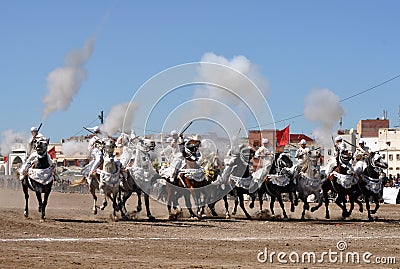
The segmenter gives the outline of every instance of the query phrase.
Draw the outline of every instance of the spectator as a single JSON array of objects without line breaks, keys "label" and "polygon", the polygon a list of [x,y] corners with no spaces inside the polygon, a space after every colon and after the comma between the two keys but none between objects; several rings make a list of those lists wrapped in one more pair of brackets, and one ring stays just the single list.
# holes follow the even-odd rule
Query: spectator
[{"label": "spectator", "polygon": [[[392,187],[390,186],[392,182],[393,181],[389,180],[389,179],[384,172],[383,174],[382,172],[382,185],[386,187]],[[391,176],[390,174],[389,177]]]}]

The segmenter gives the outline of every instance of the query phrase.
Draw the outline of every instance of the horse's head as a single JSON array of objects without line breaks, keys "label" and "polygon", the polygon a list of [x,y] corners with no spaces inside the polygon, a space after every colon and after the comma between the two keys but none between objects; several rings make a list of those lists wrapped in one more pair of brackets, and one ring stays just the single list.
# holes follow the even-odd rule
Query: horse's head
[{"label": "horse's head", "polygon": [[253,158],[255,154],[255,150],[250,147],[247,147],[245,146],[241,148],[240,151],[239,155],[242,162],[248,164],[252,158]]},{"label": "horse's head", "polygon": [[103,146],[104,152],[105,154],[110,156],[114,154],[114,151],[116,147],[116,143],[114,139],[110,138],[107,138],[103,140]]},{"label": "horse's head", "polygon": [[276,166],[279,168],[291,168],[293,166],[293,162],[288,154],[281,152],[283,153],[277,153],[276,156]]},{"label": "horse's head", "polygon": [[368,158],[369,163],[370,161],[371,166],[378,170],[385,169],[389,168],[388,167],[388,163],[384,161],[384,160],[381,154],[377,151],[373,152],[371,152]]},{"label": "horse's head", "polygon": [[155,148],[155,141],[151,139],[147,139],[145,138],[140,140],[140,150],[145,151],[143,152],[148,152],[154,150]]},{"label": "horse's head", "polygon": [[201,144],[201,141],[197,139],[190,139],[184,143],[184,154],[185,158],[191,161],[197,161],[198,157],[198,151]]},{"label": "horse's head", "polygon": [[44,138],[40,138],[36,140],[35,145],[35,149],[39,156],[44,156],[47,152],[48,145],[49,143],[49,139]]},{"label": "horse's head", "polygon": [[353,155],[352,157],[352,152],[347,149],[344,149],[340,151],[338,155],[339,162],[345,164],[345,165],[349,164],[352,159]]}]

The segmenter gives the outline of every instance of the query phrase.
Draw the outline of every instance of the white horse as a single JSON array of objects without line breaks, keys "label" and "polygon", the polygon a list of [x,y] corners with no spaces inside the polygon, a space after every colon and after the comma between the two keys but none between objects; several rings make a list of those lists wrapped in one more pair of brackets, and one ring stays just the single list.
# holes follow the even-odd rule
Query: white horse
[{"label": "white horse", "polygon": [[303,202],[303,209],[301,219],[305,219],[305,211],[310,209],[309,206],[308,198],[310,195],[314,195],[318,205],[311,208],[311,212],[313,212],[320,208],[323,204],[322,193],[322,185],[323,181],[321,177],[319,168],[317,164],[320,154],[319,150],[311,150],[306,157],[304,164],[300,172],[296,176],[296,171],[294,171],[297,182],[295,186],[298,196]]},{"label": "white horse", "polygon": [[115,140],[111,138],[104,139],[104,145],[103,152],[104,154],[102,168],[98,168],[96,171],[99,176],[99,188],[100,192],[103,196],[103,202],[101,208],[99,209],[104,210],[107,205],[107,198],[110,198],[112,200],[113,208],[113,216],[116,220],[116,212],[120,210],[117,203],[117,199],[119,194],[119,187],[121,180],[121,175],[120,171],[121,165],[119,161],[116,157],[114,153],[115,147]]},{"label": "white horse", "polygon": [[153,167],[149,152],[155,149],[155,141],[151,139],[146,139],[137,137],[131,140],[124,148],[125,155],[124,162],[125,166],[124,176],[120,184],[120,193],[124,193],[121,200],[120,198],[119,207],[123,216],[127,217],[127,212],[125,204],[127,200],[133,192],[136,192],[138,196],[137,212],[140,212],[142,208],[141,195],[144,192],[145,203],[147,216],[149,220],[155,220],[150,211],[149,202],[149,196],[154,179],[159,177],[157,172]]},{"label": "white horse", "polygon": [[120,175],[120,162],[116,158],[114,154],[115,142],[113,138],[104,138],[100,141],[98,146],[103,153],[103,160],[101,164],[100,163],[100,168],[96,169],[96,174],[92,175],[89,175],[90,167],[91,169],[94,159],[82,169],[82,179],[71,183],[71,186],[77,186],[82,185],[87,183],[93,198],[93,206],[92,210],[93,214],[97,214],[97,199],[96,190],[98,190],[103,194],[104,198],[102,205],[100,208],[102,211],[107,205],[107,197],[111,198],[113,201],[114,210],[113,214],[115,219],[117,210],[114,198],[117,198],[117,194],[119,191],[119,185],[121,180]]}]

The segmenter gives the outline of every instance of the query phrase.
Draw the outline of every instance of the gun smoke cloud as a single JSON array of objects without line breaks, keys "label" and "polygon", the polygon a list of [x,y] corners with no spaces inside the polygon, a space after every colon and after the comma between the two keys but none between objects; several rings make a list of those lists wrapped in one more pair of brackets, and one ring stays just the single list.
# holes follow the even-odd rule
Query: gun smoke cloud
[{"label": "gun smoke cloud", "polygon": [[13,145],[16,143],[21,143],[25,145],[22,146],[27,146],[24,144],[26,144],[28,140],[28,135],[25,134],[20,132],[15,132],[12,130],[6,130],[1,133],[1,138],[0,153],[3,157],[4,156],[8,155],[12,150]]},{"label": "gun smoke cloud", "polygon": [[314,129],[312,133],[318,142],[326,146],[333,144],[331,138],[334,132],[333,129],[345,112],[343,108],[340,104],[340,100],[338,96],[328,89],[316,89],[311,91],[305,99],[305,103],[304,114],[307,119],[318,124],[318,128]]},{"label": "gun smoke cloud", "polygon": [[137,103],[131,103],[127,102],[125,103],[117,104],[111,108],[101,128],[102,131],[109,135],[115,135],[120,132],[130,133],[132,127],[131,123],[133,122],[134,113],[137,107]]},{"label": "gun smoke cloud", "polygon": [[95,38],[89,38],[86,42],[83,48],[75,50],[70,53],[66,56],[64,66],[53,70],[48,74],[47,81],[47,94],[42,100],[45,106],[43,112],[43,120],[47,118],[53,112],[61,110],[67,110],[73,100],[73,98],[78,92],[82,84],[87,78],[87,72],[85,65],[92,54],[94,46]]}]

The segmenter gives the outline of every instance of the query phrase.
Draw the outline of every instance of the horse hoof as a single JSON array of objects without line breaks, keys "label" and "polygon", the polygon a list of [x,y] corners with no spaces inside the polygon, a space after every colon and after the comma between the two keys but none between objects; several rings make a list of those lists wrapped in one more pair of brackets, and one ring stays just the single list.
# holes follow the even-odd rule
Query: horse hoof
[{"label": "horse hoof", "polygon": [[232,215],[236,215],[236,212],[234,211],[233,210]]},{"label": "horse hoof", "polygon": [[331,216],[327,215],[326,214],[325,219],[330,219],[330,217]]},{"label": "horse hoof", "polygon": [[196,216],[192,216],[191,218],[190,216],[190,220],[198,220],[200,219]]},{"label": "horse hoof", "polygon": [[141,212],[142,211],[142,207],[141,206],[137,206],[137,212]]},{"label": "horse hoof", "polygon": [[286,216],[284,216],[283,220],[286,221],[290,219]]},{"label": "horse hoof", "polygon": [[41,212],[42,211],[40,206],[39,208],[38,206],[38,212]]},{"label": "horse hoof", "polygon": [[27,218],[29,217],[29,215],[27,211],[24,211],[24,217]]},{"label": "horse hoof", "polygon": [[318,210],[314,207],[312,207],[310,211],[312,212],[316,212],[314,211]]},{"label": "horse hoof", "polygon": [[218,217],[218,215],[215,210],[214,208],[209,208],[209,212],[210,211],[212,216],[214,217]]},{"label": "horse hoof", "polygon": [[154,221],[157,219],[154,217],[155,216],[149,215],[147,216],[149,221]]},{"label": "horse hoof", "polygon": [[377,211],[376,210],[372,210],[371,209],[370,214],[376,214]]},{"label": "horse hoof", "polygon": [[177,215],[173,214],[170,214],[169,216],[169,220],[176,220],[177,219]]},{"label": "horse hoof", "polygon": [[226,219],[230,219],[231,217],[229,213],[226,213],[225,216]]},{"label": "horse hoof", "polygon": [[251,209],[254,208],[254,203],[250,203],[249,206]]}]

